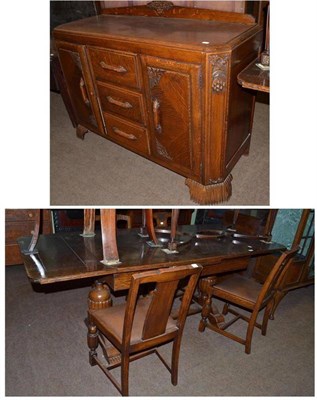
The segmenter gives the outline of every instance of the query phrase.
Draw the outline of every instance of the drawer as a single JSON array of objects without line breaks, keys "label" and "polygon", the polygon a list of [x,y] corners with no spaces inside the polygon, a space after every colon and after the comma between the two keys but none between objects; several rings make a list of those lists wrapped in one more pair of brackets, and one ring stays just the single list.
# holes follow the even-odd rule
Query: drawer
[{"label": "drawer", "polygon": [[34,222],[30,221],[27,221],[23,222],[12,222],[9,224],[6,223],[5,230],[5,241],[7,244],[10,243],[16,243],[16,241],[19,237],[26,236],[31,236],[35,226]]},{"label": "drawer", "polygon": [[120,85],[124,85],[135,88],[140,88],[140,77],[138,73],[137,62],[137,55],[130,53],[126,53],[109,50],[103,50],[90,47],[88,51],[91,64],[96,80],[112,82]]},{"label": "drawer", "polygon": [[36,211],[38,210],[30,209],[7,209],[5,212],[5,217],[6,221],[26,221],[31,220],[29,221],[34,221],[36,217]]},{"label": "drawer", "polygon": [[144,103],[142,94],[119,88],[112,85],[99,82],[97,85],[98,89],[100,103],[103,111],[121,115],[122,116],[142,124],[146,123],[145,122],[145,114]]},{"label": "drawer", "polygon": [[23,261],[18,244],[7,244],[5,247],[5,265],[12,265],[23,264]]},{"label": "drawer", "polygon": [[107,131],[107,135],[113,139],[119,144],[129,149],[145,154],[149,154],[148,147],[147,134],[147,130],[128,121],[123,120],[122,118],[116,117],[108,113],[104,113],[104,117]]}]

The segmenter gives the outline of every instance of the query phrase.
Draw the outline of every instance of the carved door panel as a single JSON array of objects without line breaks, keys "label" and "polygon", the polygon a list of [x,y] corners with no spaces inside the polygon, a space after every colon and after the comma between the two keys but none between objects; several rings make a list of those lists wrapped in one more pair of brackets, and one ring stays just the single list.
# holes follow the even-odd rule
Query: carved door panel
[{"label": "carved door panel", "polygon": [[65,43],[57,43],[58,53],[61,65],[69,93],[76,117],[77,123],[93,131],[103,132],[103,126],[96,97],[94,91],[91,78],[89,72],[84,49],[82,46],[78,46]]},{"label": "carved door panel", "polygon": [[143,56],[142,60],[148,106],[151,131],[150,138],[151,156],[163,165],[187,177],[198,177],[200,173],[200,157],[201,149],[200,140],[201,136],[200,105],[200,79],[201,69],[199,65],[190,64],[172,61],[149,56]]}]

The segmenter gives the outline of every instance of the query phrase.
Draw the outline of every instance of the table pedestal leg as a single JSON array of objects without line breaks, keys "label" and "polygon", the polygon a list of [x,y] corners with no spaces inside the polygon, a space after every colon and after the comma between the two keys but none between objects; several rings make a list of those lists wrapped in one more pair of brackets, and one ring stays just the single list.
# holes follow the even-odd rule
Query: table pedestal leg
[{"label": "table pedestal leg", "polygon": [[[89,319],[87,342],[90,349],[89,356],[89,360],[91,365],[96,365],[95,357],[97,354],[96,349],[100,343],[104,353],[105,358],[110,365],[117,361],[120,356],[120,352],[105,338],[99,334],[96,325]],[[110,291],[107,285],[100,282],[96,281],[94,286],[89,293],[88,298],[88,306],[90,310],[97,310],[107,308],[112,306],[112,301]]]},{"label": "table pedestal leg", "polygon": [[199,332],[203,332],[208,324],[208,320],[210,324],[215,325],[220,328],[223,323],[225,322],[224,317],[219,311],[217,307],[212,303],[212,286],[216,283],[217,277],[206,277],[199,280],[199,287],[202,294],[203,302],[203,306],[201,314],[202,317],[199,326]]}]

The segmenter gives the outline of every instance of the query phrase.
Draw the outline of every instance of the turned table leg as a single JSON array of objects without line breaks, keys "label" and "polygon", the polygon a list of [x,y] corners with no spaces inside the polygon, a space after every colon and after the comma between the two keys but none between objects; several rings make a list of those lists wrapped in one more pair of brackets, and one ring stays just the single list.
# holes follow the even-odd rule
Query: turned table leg
[{"label": "turned table leg", "polygon": [[217,278],[213,276],[212,277],[208,277],[200,279],[199,284],[199,288],[202,294],[203,304],[201,315],[202,317],[199,326],[199,332],[203,332],[208,325],[208,320],[212,324],[220,328],[224,321],[224,317],[219,311],[216,305],[212,304],[212,287],[217,282]]},{"label": "turned table leg", "polygon": [[92,289],[89,293],[88,298],[88,308],[91,310],[101,309],[106,308],[112,306],[112,301],[110,291],[107,285],[102,283],[103,282],[96,281]]},{"label": "turned table leg", "polygon": [[[87,341],[89,349],[89,361],[92,366],[96,364],[95,358],[97,354],[95,349],[98,347],[99,339],[102,343],[102,348],[106,359],[109,364],[111,364],[118,361],[118,357],[120,357],[120,352],[104,337],[100,338],[96,325],[88,318],[88,330]],[[98,310],[110,307],[112,306],[112,301],[110,291],[107,285],[99,281],[96,281],[92,289],[89,293],[88,298],[88,306],[89,310]]]}]

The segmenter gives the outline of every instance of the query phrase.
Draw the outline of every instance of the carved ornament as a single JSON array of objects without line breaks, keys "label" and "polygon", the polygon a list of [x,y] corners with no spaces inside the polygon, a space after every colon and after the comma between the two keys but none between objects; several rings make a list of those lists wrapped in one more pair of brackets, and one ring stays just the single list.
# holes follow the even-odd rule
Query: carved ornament
[{"label": "carved ornament", "polygon": [[172,2],[168,1],[151,1],[151,2],[147,4],[147,7],[157,12],[157,14],[161,15],[165,12],[163,11],[167,11],[173,8],[174,6],[174,4]]},{"label": "carved ornament", "polygon": [[212,91],[215,93],[220,93],[224,91],[226,86],[227,78],[227,66],[228,58],[230,58],[226,55],[222,56],[216,55],[210,57],[210,60],[213,67],[212,76]]},{"label": "carved ornament", "polygon": [[152,67],[147,67],[148,74],[149,78],[150,87],[151,89],[159,84],[160,80],[162,76],[165,72],[165,70],[160,69]]},{"label": "carved ornament", "polygon": [[155,138],[156,149],[158,153],[159,154],[163,157],[169,160],[172,160],[172,158],[168,153],[165,147]]}]

